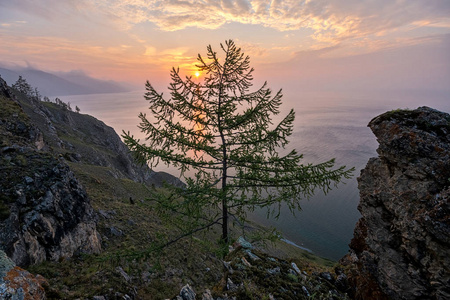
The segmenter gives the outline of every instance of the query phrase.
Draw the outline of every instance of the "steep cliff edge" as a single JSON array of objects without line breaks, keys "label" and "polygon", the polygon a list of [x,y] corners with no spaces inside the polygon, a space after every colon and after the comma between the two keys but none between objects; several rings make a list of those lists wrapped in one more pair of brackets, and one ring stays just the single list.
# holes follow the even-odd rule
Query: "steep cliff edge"
[{"label": "steep cliff edge", "polygon": [[[23,266],[47,260],[56,260],[72,256],[76,252],[99,252],[101,248],[99,235],[96,228],[96,216],[86,191],[79,181],[80,176],[100,183],[97,172],[118,180],[125,180],[159,186],[164,182],[177,185],[183,184],[179,179],[164,172],[151,172],[147,166],[139,166],[134,163],[129,151],[113,129],[91,116],[74,112],[64,103],[43,102],[33,96],[23,94],[8,87],[6,83],[0,78],[0,178],[0,246],[19,266]],[[111,179],[110,184],[123,188]],[[82,182],[86,186],[86,179],[81,178]],[[101,193],[98,188],[95,193]],[[102,191],[103,195],[110,194]]]},{"label": "steep cliff edge", "polygon": [[105,167],[109,168],[111,177],[117,178],[126,178],[138,182],[150,184],[161,185],[165,181],[171,184],[179,185],[182,184],[179,179],[164,172],[151,172],[147,166],[140,166],[135,163],[128,149],[117,134],[112,127],[108,126],[101,121],[89,115],[74,112],[68,109],[66,105],[58,105],[55,103],[38,101],[29,97],[18,97],[18,100],[27,116],[31,119],[32,123],[42,132],[45,142],[42,146],[54,153],[60,154],[68,161],[75,163]]},{"label": "steep cliff edge", "polygon": [[46,260],[57,260],[63,257],[70,257],[76,252],[100,252],[101,246],[96,229],[95,216],[88,197],[86,193],[64,161],[45,151],[41,151],[45,144],[42,133],[31,121],[6,85],[4,81],[0,79],[0,152],[0,247],[18,266],[24,266]]},{"label": "steep cliff edge", "polygon": [[340,261],[349,267],[351,273],[349,279],[355,286],[355,299],[450,299],[450,224],[449,220],[450,170],[450,115],[425,107],[421,107],[415,110],[400,110],[385,113],[373,119],[369,124],[379,143],[378,153],[379,157],[370,159],[358,180],[360,193],[360,203],[358,208],[362,215],[356,226],[353,239],[350,245],[350,253]]}]

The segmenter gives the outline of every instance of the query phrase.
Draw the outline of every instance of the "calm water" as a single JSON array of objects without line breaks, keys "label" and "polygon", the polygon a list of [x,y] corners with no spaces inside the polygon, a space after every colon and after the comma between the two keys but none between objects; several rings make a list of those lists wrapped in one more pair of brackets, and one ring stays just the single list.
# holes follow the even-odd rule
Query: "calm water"
[{"label": "calm water", "polygon": [[[349,94],[322,93],[285,94],[283,107],[286,113],[292,106],[296,112],[296,121],[290,146],[304,154],[305,162],[319,163],[334,157],[337,164],[356,168],[353,178],[340,185],[326,195],[319,193],[310,199],[303,201],[302,210],[294,216],[284,207],[278,220],[266,219],[265,211],[256,212],[251,218],[261,223],[274,226],[281,231],[285,238],[324,257],[337,260],[348,252],[348,244],[352,237],[355,224],[360,217],[357,207],[359,199],[356,178],[370,157],[376,156],[377,142],[367,125],[372,118],[386,111],[399,108],[415,108],[426,105],[450,113],[450,96],[433,93],[355,93]],[[70,102],[72,107],[78,106],[82,113],[90,114],[110,125],[120,134],[123,130],[132,132],[135,136],[143,137],[136,127],[139,121],[137,117],[139,112],[147,112],[146,102],[143,98],[143,91],[129,93],[85,95],[59,97],[66,102]],[[160,166],[160,170],[168,171],[177,176],[180,174]]]}]

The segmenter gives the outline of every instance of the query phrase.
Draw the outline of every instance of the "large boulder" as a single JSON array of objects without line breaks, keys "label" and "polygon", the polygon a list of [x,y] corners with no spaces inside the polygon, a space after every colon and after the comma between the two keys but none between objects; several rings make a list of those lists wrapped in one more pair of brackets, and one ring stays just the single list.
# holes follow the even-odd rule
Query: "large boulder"
[{"label": "large boulder", "polygon": [[449,221],[450,167],[450,115],[427,107],[421,107],[415,110],[400,110],[385,113],[373,119],[369,124],[379,143],[378,153],[379,157],[370,159],[358,180],[360,195],[360,203],[358,208],[362,215],[356,226],[353,239],[350,245],[350,253],[340,261],[349,266],[356,299],[450,299],[450,225]]}]

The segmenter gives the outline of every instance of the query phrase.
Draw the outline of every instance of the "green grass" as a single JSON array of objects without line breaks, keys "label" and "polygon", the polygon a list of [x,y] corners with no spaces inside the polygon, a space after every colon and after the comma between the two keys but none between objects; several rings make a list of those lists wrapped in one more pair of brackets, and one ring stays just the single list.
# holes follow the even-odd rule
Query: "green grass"
[{"label": "green grass", "polygon": [[16,116],[18,120],[19,119],[24,121],[28,121],[29,117],[23,112],[18,103],[4,97],[5,96],[0,96],[0,107],[2,108],[0,111],[0,118],[3,119],[7,119],[13,117],[11,116]]},{"label": "green grass", "polygon": [[[97,228],[103,237],[103,252],[99,255],[86,255],[57,262],[48,262],[30,267],[30,271],[41,274],[49,280],[55,295],[63,295],[68,299],[100,295],[106,295],[113,296],[110,291],[130,294],[134,287],[138,286],[138,292],[140,299],[163,299],[173,296],[184,284],[189,283],[199,288],[213,285],[220,278],[222,271],[221,260],[213,253],[209,253],[204,246],[201,239],[193,238],[187,238],[172,246],[168,247],[160,252],[149,252],[148,250],[157,240],[160,233],[166,233],[169,237],[177,234],[169,224],[163,224],[155,215],[150,204],[145,199],[149,196],[148,188],[141,184],[127,179],[117,179],[110,175],[110,168],[73,163],[69,163],[72,169],[87,191],[94,209],[109,212],[110,218],[99,217]],[[119,265],[133,278],[132,282],[125,282],[116,270]],[[111,235],[111,226],[124,233],[120,236]],[[142,279],[146,273],[151,284]],[[129,197],[133,197],[135,205],[130,203]]]},{"label": "green grass", "polygon": [[[220,234],[215,230],[182,240],[160,252],[149,252],[148,250],[159,239],[161,234],[166,234],[169,238],[177,235],[177,231],[168,223],[161,222],[153,211],[151,203],[146,200],[150,194],[148,188],[142,184],[126,179],[117,179],[112,176],[110,168],[76,163],[68,163],[87,191],[95,210],[102,210],[110,213],[110,218],[99,217],[97,228],[103,238],[103,252],[98,255],[84,255],[55,262],[47,262],[30,267],[31,272],[41,274],[49,280],[51,288],[50,294],[55,295],[54,299],[60,298],[73,299],[98,295],[108,295],[112,297],[114,293],[130,294],[136,286],[140,299],[166,299],[174,296],[182,286],[188,283],[198,291],[203,291],[216,285],[223,275],[223,267],[219,249],[214,242]],[[295,262],[305,271],[318,271],[329,270],[330,261],[319,258],[287,244],[279,241],[273,247],[292,257]],[[134,279],[128,283],[116,270],[119,266]],[[124,233],[120,236],[111,235],[111,226]],[[286,278],[286,282],[296,283],[294,278]],[[249,285],[248,293],[257,287]],[[130,203],[129,197],[133,197],[135,205]],[[269,246],[267,251],[271,251]]]},{"label": "green grass", "polygon": [[[95,255],[78,254],[71,258],[64,258],[56,262],[46,262],[29,267],[30,272],[40,274],[47,278],[50,284],[50,289],[47,294],[49,299],[84,299],[99,295],[106,295],[111,298],[116,298],[116,293],[132,295],[136,289],[139,299],[164,299],[174,297],[185,284],[190,284],[196,291],[201,292],[216,285],[224,275],[222,259],[225,248],[219,246],[220,228],[208,231],[183,239],[161,251],[149,251],[154,245],[158,245],[162,240],[176,237],[181,232],[168,220],[164,221],[158,218],[149,199],[151,195],[147,186],[119,176],[117,172],[112,168],[76,162],[67,162],[74,173],[87,192],[94,210],[105,212],[106,218],[99,214],[97,228],[102,238],[102,253]],[[38,156],[34,153],[14,154],[4,165],[10,176],[9,180],[21,181],[26,176],[33,177],[34,172],[40,173],[36,166],[44,164],[51,165],[57,162],[52,155],[41,152]],[[288,257],[294,261],[304,270],[317,271],[328,270],[334,263],[279,241],[264,248],[267,253]],[[81,156],[97,151],[110,156],[117,155],[107,149],[89,142],[90,138],[88,127],[79,129],[86,135],[75,136],[67,124],[59,124],[58,130],[59,138],[74,145],[77,151],[84,151]],[[17,104],[0,97],[0,117],[7,118],[16,114],[20,120],[28,122],[28,116],[22,112]],[[0,219],[9,216],[8,198],[2,197],[0,204]],[[249,296],[259,288],[249,280],[243,280],[246,284],[246,292]],[[132,278],[128,283],[117,270],[119,266]],[[55,104],[45,102],[41,103],[50,110],[61,109]],[[236,237],[241,234],[240,229],[231,227],[231,236]],[[17,142],[2,139],[2,146]],[[295,278],[285,278],[285,282],[295,283]],[[55,149],[64,155],[67,150]],[[112,228],[123,234],[113,234]],[[259,240],[258,235],[254,235],[254,241]],[[75,114],[71,117],[87,117]],[[132,197],[134,204],[129,201]]]}]

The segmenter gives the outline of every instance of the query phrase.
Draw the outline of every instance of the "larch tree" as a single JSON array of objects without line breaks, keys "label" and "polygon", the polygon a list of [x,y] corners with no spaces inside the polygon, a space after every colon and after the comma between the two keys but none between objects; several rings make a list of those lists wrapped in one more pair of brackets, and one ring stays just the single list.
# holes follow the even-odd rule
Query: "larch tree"
[{"label": "larch tree", "polygon": [[147,80],[145,98],[149,103],[150,116],[140,112],[140,130],[146,134],[145,143],[124,132],[123,137],[126,144],[140,162],[149,164],[152,169],[160,162],[177,167],[186,183],[185,187],[170,187],[170,191],[155,193],[156,210],[183,229],[186,235],[217,225],[222,229],[222,241],[228,242],[230,218],[241,223],[246,220],[247,213],[258,208],[267,208],[268,214],[279,215],[281,205],[287,205],[292,213],[300,208],[300,200],[311,196],[318,189],[326,192],[334,185],[351,176],[352,169],[344,167],[335,167],[334,159],[318,164],[302,164],[302,156],[295,150],[287,151],[288,139],[292,132],[295,114],[293,109],[276,124],[273,119],[280,111],[282,92],[272,93],[265,82],[258,90],[251,91],[254,70],[250,66],[250,59],[230,40],[220,45],[223,54],[222,58],[208,45],[206,59],[199,54],[197,66],[204,80],[196,80],[191,76],[181,76],[179,69],[171,69],[170,98],[166,99],[162,93],[158,93]]},{"label": "larch tree", "polygon": [[[26,94],[24,95],[32,96],[33,94],[33,90],[30,84],[21,76],[19,76],[18,80],[12,85],[12,89],[13,88],[21,93]],[[37,88],[35,91],[37,92]]]}]

